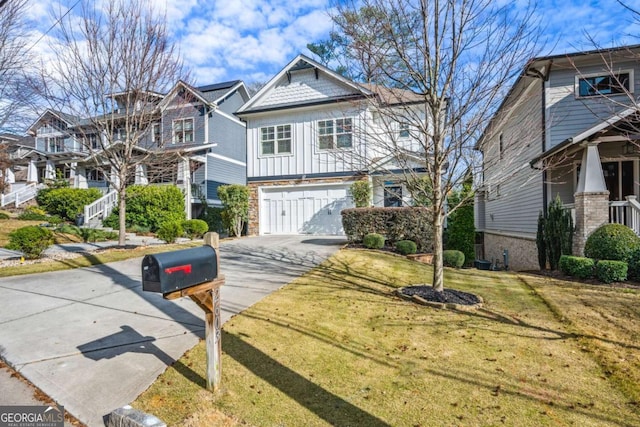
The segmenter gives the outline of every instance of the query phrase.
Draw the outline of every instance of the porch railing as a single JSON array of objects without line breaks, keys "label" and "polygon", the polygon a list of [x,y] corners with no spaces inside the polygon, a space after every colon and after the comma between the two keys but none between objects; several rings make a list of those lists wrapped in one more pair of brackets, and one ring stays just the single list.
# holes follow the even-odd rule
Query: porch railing
[{"label": "porch railing", "polygon": [[[609,202],[609,223],[616,223],[625,225],[633,229],[636,234],[640,236],[640,204],[638,201],[636,196],[627,196],[625,201],[613,201]],[[576,215],[575,204],[563,204],[563,208],[570,210],[571,215],[575,225]]]},{"label": "porch railing", "polygon": [[633,229],[636,234],[640,235],[640,204],[637,200],[636,196],[627,196],[625,201],[615,201],[609,203],[609,223],[617,223],[625,225]]},{"label": "porch railing", "polygon": [[0,195],[0,207],[6,206],[13,203],[15,207],[19,207],[21,204],[26,202],[32,199],[38,194],[38,190],[43,186],[35,183],[30,183],[25,186],[14,192],[9,193]]},{"label": "porch railing", "polygon": [[90,204],[84,207],[84,224],[88,224],[91,220],[98,219],[103,219],[107,217],[113,210],[117,204],[118,200],[118,195],[116,191],[111,191],[104,196]]}]

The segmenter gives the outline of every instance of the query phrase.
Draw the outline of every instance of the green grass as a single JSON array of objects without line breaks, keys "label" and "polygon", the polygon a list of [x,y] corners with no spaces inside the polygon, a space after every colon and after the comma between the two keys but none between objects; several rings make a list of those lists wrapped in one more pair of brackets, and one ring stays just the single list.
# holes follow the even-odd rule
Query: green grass
[{"label": "green grass", "polygon": [[166,245],[157,245],[125,249],[114,248],[105,250],[98,253],[93,253],[72,258],[50,261],[46,262],[5,267],[0,268],[0,277],[5,277],[71,269],[84,267],[129,259],[143,256],[149,254],[164,252],[202,245],[202,241],[191,241],[186,243]]},{"label": "green grass", "polygon": [[[342,251],[317,268],[225,323],[222,339],[222,391],[216,396],[204,390],[205,348],[202,342],[166,371],[133,405],[157,416],[172,425],[217,425],[298,426],[355,425],[378,426],[480,426],[499,425],[522,426],[599,426],[640,425],[640,414],[637,398],[639,392],[640,352],[636,335],[640,328],[640,295],[606,288],[590,288],[585,297],[567,297],[583,291],[563,282],[511,273],[470,270],[445,270],[447,287],[473,292],[485,298],[485,308],[473,312],[433,309],[401,300],[392,294],[397,287],[430,281],[431,267],[394,256],[369,251]],[[615,303],[602,304],[607,294],[625,302],[624,315],[615,315],[622,323],[600,321],[592,325],[593,331],[582,325],[583,307],[588,303],[602,317],[602,306],[615,311]],[[609,346],[624,349],[629,381],[616,380],[609,365],[620,357]],[[613,361],[598,353],[612,355]]]}]

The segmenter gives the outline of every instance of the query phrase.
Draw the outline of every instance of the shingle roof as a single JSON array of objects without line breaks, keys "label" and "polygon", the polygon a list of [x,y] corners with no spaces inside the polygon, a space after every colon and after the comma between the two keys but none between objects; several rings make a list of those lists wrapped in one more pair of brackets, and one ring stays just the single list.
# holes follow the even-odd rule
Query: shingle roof
[{"label": "shingle roof", "polygon": [[213,102],[217,100],[224,95],[234,86],[240,83],[240,80],[231,81],[208,85],[195,88],[196,90],[200,92],[203,98],[209,102]]}]

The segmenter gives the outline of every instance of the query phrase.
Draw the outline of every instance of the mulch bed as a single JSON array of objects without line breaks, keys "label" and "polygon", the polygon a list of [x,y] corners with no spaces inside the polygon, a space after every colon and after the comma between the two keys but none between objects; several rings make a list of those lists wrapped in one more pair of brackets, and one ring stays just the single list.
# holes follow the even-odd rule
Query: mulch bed
[{"label": "mulch bed", "polygon": [[420,285],[418,286],[409,286],[402,289],[401,291],[404,295],[411,296],[416,295],[427,301],[431,302],[452,304],[465,305],[473,305],[481,303],[481,299],[477,296],[473,294],[461,291],[445,288],[442,293],[437,291],[431,286]]}]

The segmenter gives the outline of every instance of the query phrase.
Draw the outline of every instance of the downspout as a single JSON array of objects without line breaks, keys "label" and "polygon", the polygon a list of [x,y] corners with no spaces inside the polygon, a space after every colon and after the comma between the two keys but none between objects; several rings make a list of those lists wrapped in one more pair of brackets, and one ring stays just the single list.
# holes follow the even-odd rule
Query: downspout
[{"label": "downspout", "polygon": [[[541,81],[542,95],[541,109],[542,133],[541,131],[542,139],[542,153],[546,153],[546,94],[545,85],[547,80],[546,78]],[[544,167],[542,172],[543,200],[543,214],[546,218],[546,214],[548,203],[547,171]]]}]

